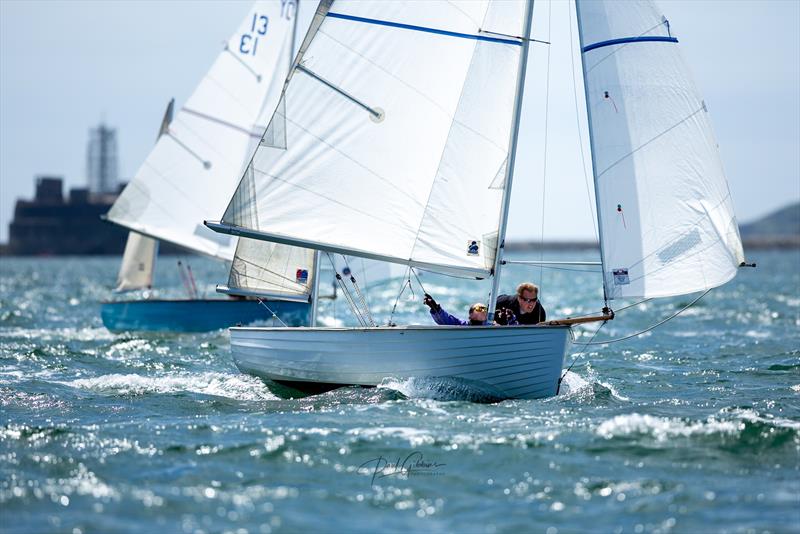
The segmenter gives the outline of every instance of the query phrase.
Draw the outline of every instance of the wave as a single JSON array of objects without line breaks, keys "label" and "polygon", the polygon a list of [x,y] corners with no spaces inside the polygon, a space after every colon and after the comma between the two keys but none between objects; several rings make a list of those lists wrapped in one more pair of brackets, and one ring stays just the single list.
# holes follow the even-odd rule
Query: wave
[{"label": "wave", "polygon": [[243,401],[253,401],[274,400],[279,398],[272,394],[261,380],[254,377],[211,372],[193,374],[183,373],[170,376],[145,376],[134,374],[112,374],[60,383],[65,386],[102,393],[118,395],[133,395],[166,394],[188,392]]},{"label": "wave", "polygon": [[781,447],[791,443],[800,444],[800,422],[788,419],[769,416],[763,416],[752,410],[722,410],[720,416],[711,416],[704,420],[694,420],[683,418],[663,417],[637,413],[616,416],[599,424],[595,430],[597,435],[607,440],[638,438],[650,438],[659,444],[666,443],[674,444],[676,438],[708,438],[714,440],[719,448],[733,452],[757,452]]}]

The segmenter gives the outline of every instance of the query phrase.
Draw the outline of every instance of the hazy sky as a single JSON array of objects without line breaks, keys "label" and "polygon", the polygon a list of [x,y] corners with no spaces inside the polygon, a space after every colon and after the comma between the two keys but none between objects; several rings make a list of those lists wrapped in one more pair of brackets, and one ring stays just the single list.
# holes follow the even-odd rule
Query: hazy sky
[{"label": "hazy sky", "polygon": [[[251,2],[183,1],[88,1],[0,0],[0,241],[6,242],[15,199],[33,196],[35,174],[64,175],[67,187],[86,186],[86,147],[89,128],[103,120],[118,131],[121,178],[129,179],[152,147],[166,102],[172,97],[182,106],[248,8]],[[682,0],[657,2],[681,43],[682,52],[709,107],[730,184],[738,219],[745,222],[800,198],[800,0],[727,1]],[[535,44],[531,50],[508,234],[510,238],[537,238],[541,234],[544,204],[544,238],[591,238],[594,233],[579,144],[572,79],[569,27],[570,7],[566,1],[536,1],[533,36],[550,41],[550,99],[546,95],[548,46]],[[316,2],[301,1],[301,24],[308,21]],[[543,128],[546,107],[549,111],[547,131]],[[581,88],[578,109],[584,114]],[[545,130],[548,149],[544,159]],[[542,179],[546,161],[546,181]]]}]

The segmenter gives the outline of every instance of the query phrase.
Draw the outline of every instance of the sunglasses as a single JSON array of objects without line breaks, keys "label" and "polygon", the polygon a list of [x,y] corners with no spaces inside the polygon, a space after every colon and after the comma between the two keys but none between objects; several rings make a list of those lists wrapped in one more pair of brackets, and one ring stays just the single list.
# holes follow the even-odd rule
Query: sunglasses
[{"label": "sunglasses", "polygon": [[480,313],[489,311],[487,310],[489,309],[485,306],[476,306],[472,308],[473,313],[474,312],[478,312]]},{"label": "sunglasses", "polygon": [[532,298],[527,298],[519,296],[518,298],[527,303],[533,303],[537,301],[538,300],[536,297]]}]

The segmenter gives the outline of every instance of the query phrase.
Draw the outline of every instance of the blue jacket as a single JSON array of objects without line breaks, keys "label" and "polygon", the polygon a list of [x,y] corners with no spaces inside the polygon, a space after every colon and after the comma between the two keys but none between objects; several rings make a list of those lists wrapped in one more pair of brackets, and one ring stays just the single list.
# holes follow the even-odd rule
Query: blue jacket
[{"label": "blue jacket", "polygon": [[439,325],[469,326],[469,322],[464,321],[450,314],[440,307],[438,311],[430,310],[430,313],[435,323]]},{"label": "blue jacket", "polygon": [[[435,323],[439,325],[470,326],[472,325],[468,321],[464,321],[450,314],[440,306],[439,310],[437,311],[430,310],[430,313]],[[515,319],[508,324],[511,325],[517,325],[518,323]]]}]

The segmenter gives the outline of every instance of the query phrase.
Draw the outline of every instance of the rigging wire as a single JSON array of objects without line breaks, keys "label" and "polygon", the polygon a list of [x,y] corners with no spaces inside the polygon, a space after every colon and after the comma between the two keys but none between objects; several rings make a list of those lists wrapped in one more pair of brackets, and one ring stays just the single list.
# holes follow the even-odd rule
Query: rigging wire
[{"label": "rigging wire", "polygon": [[[542,176],[541,213],[540,244],[539,251],[540,261],[543,261],[544,245],[545,210],[546,202],[547,165],[549,122],[550,68],[551,47],[547,47],[545,98],[544,135],[544,149]],[[548,7],[548,40],[551,40],[551,26],[552,4],[551,2]],[[542,286],[543,278],[543,268],[540,264],[539,282]]]},{"label": "rigging wire", "polygon": [[[353,286],[358,297],[363,308],[362,312],[364,313],[366,319],[368,320],[369,326],[376,326],[375,322],[370,312],[368,304],[364,295],[361,291],[354,276],[348,266],[348,268],[350,271],[350,281]],[[343,255],[342,256],[346,263],[348,259]]]},{"label": "rigging wire", "polygon": [[712,290],[708,289],[683,308],[661,321],[645,329],[633,334],[619,338],[614,339],[583,343],[582,345],[600,345],[613,343],[633,338],[650,331],[674,318],[692,306]]},{"label": "rigging wire", "polygon": [[281,320],[279,316],[268,306],[267,305],[262,298],[257,298],[258,302],[263,306],[272,314],[272,318],[277,321],[281,323],[284,327],[288,327],[288,326],[285,322]]},{"label": "rigging wire", "polygon": [[581,127],[578,101],[577,82],[575,72],[575,60],[574,43],[572,25],[572,4],[568,3],[569,17],[570,46],[572,67],[573,91],[575,110],[576,126],[581,158],[582,166],[586,188],[587,196],[595,238],[599,241],[599,233],[592,198],[586,164],[586,160],[584,151],[583,138],[581,134]]},{"label": "rigging wire", "polygon": [[413,295],[413,288],[411,285],[411,281],[410,274],[411,268],[409,265],[406,274],[406,279],[402,285],[391,311],[388,323],[388,326],[394,326],[393,317],[400,299],[400,298],[404,292],[406,287],[408,287]]},{"label": "rigging wire", "polygon": [[367,325],[366,319],[363,317],[361,311],[356,304],[341,275],[336,268],[334,261],[330,253],[326,252],[328,258],[334,271],[336,280],[352,310],[353,314],[355,315],[361,326],[366,327]]},{"label": "rigging wire", "polygon": [[[709,293],[712,289],[708,289],[687,305],[670,316],[655,324],[645,329],[633,334],[619,338],[608,340],[598,341],[594,341],[594,339],[601,329],[608,321],[603,321],[598,327],[588,342],[582,343],[578,343],[575,345],[582,345],[584,348],[593,345],[601,345],[613,343],[633,338],[652,330],[674,318],[688,309]],[[574,358],[572,363],[558,380],[557,390],[556,394],[558,394],[562,382],[566,375],[572,368],[580,357],[584,355],[582,351]],[[636,303],[631,304],[620,309],[618,312],[646,302],[653,299],[648,298]]]}]

